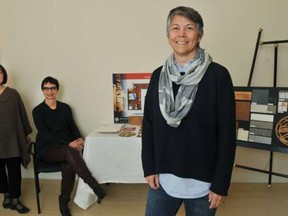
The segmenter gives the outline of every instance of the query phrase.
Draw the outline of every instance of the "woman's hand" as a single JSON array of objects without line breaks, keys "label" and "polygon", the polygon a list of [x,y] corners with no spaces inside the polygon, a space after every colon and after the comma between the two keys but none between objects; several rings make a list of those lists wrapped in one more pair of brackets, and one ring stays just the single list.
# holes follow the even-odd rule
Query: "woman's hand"
[{"label": "woman's hand", "polygon": [[79,151],[83,150],[84,146],[84,140],[81,138],[79,138],[69,143],[69,146],[77,151]]},{"label": "woman's hand", "polygon": [[209,199],[210,205],[209,207],[210,209],[219,207],[219,205],[223,203],[224,199],[224,196],[222,196],[212,192],[211,190],[209,193]]},{"label": "woman's hand", "polygon": [[84,139],[80,137],[80,139],[79,137],[76,141],[83,146],[81,147],[84,147]]},{"label": "woman's hand", "polygon": [[159,188],[160,184],[159,183],[159,176],[158,174],[156,175],[152,175],[145,177],[146,180],[150,187],[155,190]]}]

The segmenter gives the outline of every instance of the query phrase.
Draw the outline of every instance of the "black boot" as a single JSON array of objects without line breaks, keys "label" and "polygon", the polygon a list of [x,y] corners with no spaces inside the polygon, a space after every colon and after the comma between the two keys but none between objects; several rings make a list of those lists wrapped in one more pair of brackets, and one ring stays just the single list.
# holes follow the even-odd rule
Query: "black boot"
[{"label": "black boot", "polygon": [[10,203],[10,209],[15,210],[19,211],[18,212],[18,213],[23,214],[27,213],[31,210],[25,206],[20,202],[19,198],[13,198]]},{"label": "black boot", "polygon": [[11,199],[10,194],[8,193],[4,193],[4,198],[2,206],[3,204],[3,208],[7,209],[8,208],[10,207]]},{"label": "black boot", "polygon": [[99,184],[94,177],[91,176],[85,180],[85,184],[86,182],[97,196],[98,198],[98,204],[100,204],[102,199],[104,199],[104,198],[107,194],[107,193]]},{"label": "black boot", "polygon": [[70,200],[70,198],[68,197],[66,197],[62,195],[60,195],[59,198],[59,208],[62,216],[72,216],[68,207],[68,203]]}]

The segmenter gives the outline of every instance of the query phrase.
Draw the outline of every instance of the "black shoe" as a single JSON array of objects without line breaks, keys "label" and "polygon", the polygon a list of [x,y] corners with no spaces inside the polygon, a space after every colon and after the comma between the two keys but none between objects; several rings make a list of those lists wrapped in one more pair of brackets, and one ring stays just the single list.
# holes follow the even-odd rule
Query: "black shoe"
[{"label": "black shoe", "polygon": [[101,187],[97,181],[93,176],[90,176],[83,181],[87,184],[88,184],[95,194],[97,195],[98,199],[98,204],[100,204],[102,199],[104,199],[104,198],[107,194],[107,192]]},{"label": "black shoe", "polygon": [[97,201],[99,205],[101,202],[103,198],[104,200],[104,198],[107,194],[107,193],[98,183],[92,186],[93,192],[97,195],[98,199]]},{"label": "black shoe", "polygon": [[62,206],[61,208],[60,206],[60,211],[62,216],[72,216],[68,207],[69,206]]},{"label": "black shoe", "polygon": [[2,207],[6,209],[10,207],[11,199],[10,194],[8,193],[6,194],[4,194],[4,198],[3,203],[2,205],[4,206]]},{"label": "black shoe", "polygon": [[23,205],[19,200],[20,199],[12,199],[12,201],[10,203],[10,209],[15,210],[19,211],[18,212],[18,213],[23,214],[27,213],[31,210],[30,209]]},{"label": "black shoe", "polygon": [[61,216],[72,216],[68,207],[68,203],[70,200],[71,199],[64,196],[61,196],[60,194],[59,199],[59,207],[61,214]]}]

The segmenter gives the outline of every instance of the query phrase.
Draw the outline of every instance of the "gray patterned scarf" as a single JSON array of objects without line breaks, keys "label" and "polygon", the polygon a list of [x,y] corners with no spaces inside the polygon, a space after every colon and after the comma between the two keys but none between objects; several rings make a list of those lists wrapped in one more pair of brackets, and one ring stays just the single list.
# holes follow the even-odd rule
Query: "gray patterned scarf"
[{"label": "gray patterned scarf", "polygon": [[[167,122],[167,124],[173,127],[177,127],[180,125],[181,121],[189,112],[193,104],[197,91],[198,87],[198,83],[200,82],[212,60],[211,56],[207,53],[204,49],[198,48],[197,53],[189,71],[185,75],[181,76],[177,71],[176,66],[174,62],[174,57],[173,52],[168,58],[163,66],[162,70],[160,74],[159,83],[159,104],[161,112],[163,116]],[[174,102],[174,96],[173,91],[172,82],[174,82],[180,86]]]}]

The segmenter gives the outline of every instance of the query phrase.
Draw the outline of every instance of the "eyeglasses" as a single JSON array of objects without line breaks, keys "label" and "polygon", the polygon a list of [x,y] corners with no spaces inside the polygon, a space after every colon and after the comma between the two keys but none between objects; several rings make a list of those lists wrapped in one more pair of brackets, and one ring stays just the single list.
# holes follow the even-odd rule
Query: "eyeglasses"
[{"label": "eyeglasses", "polygon": [[52,91],[56,91],[57,89],[57,87],[55,86],[53,87],[43,87],[43,91],[47,91],[51,90]]}]

